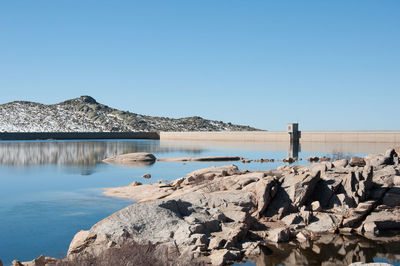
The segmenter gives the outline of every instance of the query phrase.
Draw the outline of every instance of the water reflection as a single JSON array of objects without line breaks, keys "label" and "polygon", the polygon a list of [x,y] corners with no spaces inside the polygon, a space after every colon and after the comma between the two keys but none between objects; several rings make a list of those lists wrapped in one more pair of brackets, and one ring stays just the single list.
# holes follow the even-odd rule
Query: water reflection
[{"label": "water reflection", "polygon": [[[48,141],[4,142],[0,142],[0,165],[20,166],[49,164],[62,165],[92,166],[106,158],[125,153],[140,152],[163,153],[174,151],[182,151],[191,154],[196,154],[201,153],[204,149],[185,147],[186,148],[161,147],[159,141],[150,140],[140,141],[123,141],[120,140],[116,141]],[[88,170],[89,174],[91,170],[89,166]]]},{"label": "water reflection", "polygon": [[380,261],[384,260],[393,263],[400,262],[400,235],[390,237],[381,237],[372,239],[351,235],[336,235],[331,234],[324,235],[319,239],[315,241],[307,241],[299,243],[273,245],[263,248],[262,255],[251,260],[255,261],[257,266],[278,265],[348,265],[354,262],[360,262],[369,263],[375,260]]},{"label": "water reflection", "polygon": [[386,149],[400,144],[392,142],[382,143],[351,143],[319,142],[300,142],[298,147],[294,146],[290,147],[290,142],[261,142],[245,141],[241,142],[235,141],[206,141],[184,140],[171,140],[165,141],[163,140],[160,142],[162,146],[179,147],[187,147],[208,148],[212,147],[214,149],[229,150],[236,149],[234,150],[269,151],[286,151],[295,153],[297,148],[297,153],[323,153],[327,154],[337,152],[349,154],[384,153]]},{"label": "water reflection", "polygon": [[299,141],[292,141],[294,142],[290,142],[289,148],[287,154],[287,158],[296,158],[296,160],[299,156],[299,151],[301,151],[300,146],[300,145]]},{"label": "water reflection", "polygon": [[121,154],[135,152],[167,153],[170,152],[182,152],[186,154],[198,155],[209,149],[244,150],[287,151],[287,157],[297,158],[301,152],[324,153],[371,153],[382,152],[394,144],[386,143],[371,144],[367,143],[358,144],[350,143],[343,144],[331,143],[292,143],[281,143],[277,142],[265,143],[256,143],[250,142],[246,143],[214,142],[203,142],[195,141],[181,142],[150,140],[98,140],[88,141],[0,141],[0,165],[20,166],[50,164],[60,165],[93,166],[105,158]]}]

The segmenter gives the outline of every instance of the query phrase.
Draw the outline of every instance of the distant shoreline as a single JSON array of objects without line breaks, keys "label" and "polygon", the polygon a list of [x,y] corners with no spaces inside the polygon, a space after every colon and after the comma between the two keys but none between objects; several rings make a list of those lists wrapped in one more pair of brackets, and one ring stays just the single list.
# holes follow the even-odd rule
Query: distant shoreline
[{"label": "distant shoreline", "polygon": [[0,140],[66,140],[73,139],[71,140],[84,139],[154,139],[156,140],[161,139],[159,133],[155,132],[0,132]]}]

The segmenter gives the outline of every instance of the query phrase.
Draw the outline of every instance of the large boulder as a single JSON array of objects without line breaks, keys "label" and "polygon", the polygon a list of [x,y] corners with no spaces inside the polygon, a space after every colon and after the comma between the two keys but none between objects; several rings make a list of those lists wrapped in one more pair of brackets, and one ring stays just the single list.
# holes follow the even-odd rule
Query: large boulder
[{"label": "large boulder", "polygon": [[360,167],[364,167],[366,164],[365,160],[362,158],[355,156],[353,156],[350,160],[349,165],[353,167],[356,166]]},{"label": "large boulder", "polygon": [[283,176],[281,180],[281,186],[279,187],[275,196],[268,206],[266,210],[265,215],[269,217],[276,215],[282,217],[288,213],[295,211],[300,207],[305,204],[312,201],[312,195],[317,184],[320,180],[320,171],[313,172],[307,171],[304,168],[305,172],[295,173],[289,173]]},{"label": "large boulder", "polygon": [[103,162],[113,164],[115,164],[127,166],[140,166],[152,164],[156,161],[156,157],[153,154],[144,152],[138,152],[136,153],[132,153],[119,155],[112,157],[104,159]]},{"label": "large boulder", "polygon": [[88,231],[82,231],[77,234],[71,244],[68,252],[68,256],[87,254],[98,255],[105,249],[114,245],[122,243],[128,239],[132,239],[139,244],[154,243],[174,243],[179,247],[185,248],[189,246],[194,246],[193,248],[207,249],[208,241],[202,241],[201,235],[209,235],[214,232],[229,230],[225,234],[231,239],[230,244],[234,245],[242,239],[246,233],[246,220],[233,224],[229,227],[221,227],[229,218],[224,213],[231,214],[233,210],[245,213],[255,208],[253,193],[245,191],[220,191],[211,193],[190,193],[182,196],[177,199],[166,199],[134,204],[119,211],[97,223]]}]

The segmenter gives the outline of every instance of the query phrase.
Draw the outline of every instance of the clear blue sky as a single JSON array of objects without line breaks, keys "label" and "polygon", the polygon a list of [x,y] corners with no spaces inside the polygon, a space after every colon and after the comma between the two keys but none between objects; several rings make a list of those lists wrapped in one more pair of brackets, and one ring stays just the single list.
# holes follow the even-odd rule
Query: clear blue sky
[{"label": "clear blue sky", "polygon": [[320,1],[246,1],[242,0],[200,1],[81,1],[4,0],[0,5],[0,103],[16,100],[26,100],[47,103],[54,103],[84,95],[90,95],[100,102],[116,108],[151,115],[178,117],[198,115],[206,118],[233,122],[273,130],[284,130],[286,122],[299,121],[301,130],[400,130],[398,115],[400,93],[400,0],[371,1],[367,0]]}]

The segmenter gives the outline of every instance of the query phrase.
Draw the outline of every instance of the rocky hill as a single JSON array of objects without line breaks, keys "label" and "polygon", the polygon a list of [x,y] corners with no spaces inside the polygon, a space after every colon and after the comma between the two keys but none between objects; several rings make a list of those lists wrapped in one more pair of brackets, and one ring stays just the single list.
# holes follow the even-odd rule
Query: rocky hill
[{"label": "rocky hill", "polygon": [[135,132],[146,131],[253,131],[257,129],[247,126],[236,125],[220,121],[208,120],[196,116],[177,119],[148,116],[115,109],[99,103],[93,98],[89,96],[81,96],[81,97],[69,100],[53,105],[46,105],[38,103],[23,101],[17,101],[0,105],[0,132],[112,132],[117,131],[124,132],[131,131]]}]

